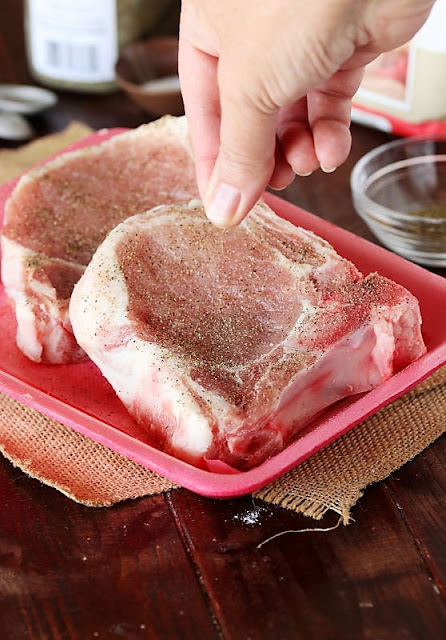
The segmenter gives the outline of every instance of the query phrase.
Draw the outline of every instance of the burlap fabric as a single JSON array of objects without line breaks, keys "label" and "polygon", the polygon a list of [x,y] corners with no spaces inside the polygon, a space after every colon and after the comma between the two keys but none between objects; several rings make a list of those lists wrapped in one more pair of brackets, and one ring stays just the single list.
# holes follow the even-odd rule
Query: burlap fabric
[{"label": "burlap fabric", "polygon": [[34,165],[40,162],[80,139],[87,136],[92,132],[91,128],[84,124],[79,122],[72,122],[66,129],[61,132],[42,137],[17,149],[0,149],[0,184],[7,182],[19,175]]},{"label": "burlap fabric", "polygon": [[[446,431],[446,366],[425,381],[277,480],[254,494],[257,498],[319,519],[330,509],[339,514],[345,523],[349,522],[351,509],[369,484],[382,480],[420,452]],[[156,494],[177,488],[170,481],[55,421],[0,393],[0,449],[4,456],[28,474],[57,489],[74,500],[90,506],[109,506],[126,499]],[[45,147],[45,139],[24,147],[28,166],[87,133],[88,129],[81,125],[74,125],[65,132],[50,137],[51,148]],[[0,182],[14,177],[13,164],[17,175],[24,169],[21,151],[0,151]],[[33,154],[33,146],[38,154]]]}]

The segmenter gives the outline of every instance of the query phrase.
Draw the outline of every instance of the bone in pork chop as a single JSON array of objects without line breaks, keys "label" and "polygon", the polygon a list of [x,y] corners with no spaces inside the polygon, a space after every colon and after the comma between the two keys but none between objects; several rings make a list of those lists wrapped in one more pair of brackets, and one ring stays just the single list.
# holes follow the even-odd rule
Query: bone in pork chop
[{"label": "bone in pork chop", "polygon": [[101,370],[136,421],[146,428],[154,445],[198,466],[206,466],[206,460],[219,460],[241,469],[251,468],[277,452],[317,413],[341,398],[371,389],[425,352],[420,330],[421,321],[417,300],[404,288],[374,273],[364,278],[354,265],[339,256],[329,244],[312,233],[296,227],[275,215],[265,203],[259,203],[239,227],[224,232],[208,222],[200,206],[164,206],[132,217],[113,230],[101,245],[72,293],[70,315],[76,339]]},{"label": "bone in pork chop", "polygon": [[168,117],[116,136],[98,145],[65,154],[30,172],[19,181],[5,207],[5,220],[2,238],[2,278],[7,294],[14,304],[17,321],[17,344],[31,360],[57,363],[77,361],[85,356],[73,337],[68,314],[68,304],[73,286],[82,274],[97,247],[116,224],[134,214],[164,203],[187,202],[198,195],[185,118]]}]

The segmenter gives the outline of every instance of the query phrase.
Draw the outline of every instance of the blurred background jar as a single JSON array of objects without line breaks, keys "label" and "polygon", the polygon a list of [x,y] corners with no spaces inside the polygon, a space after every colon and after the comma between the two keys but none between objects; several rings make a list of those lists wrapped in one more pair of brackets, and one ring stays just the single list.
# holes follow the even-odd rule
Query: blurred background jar
[{"label": "blurred background jar", "polygon": [[436,0],[429,18],[410,42],[399,48],[382,54],[366,67],[361,85],[353,100],[352,120],[403,136],[446,134],[446,0]]},{"label": "blurred background jar", "polygon": [[113,91],[116,87],[114,66],[122,48],[144,36],[160,31],[173,32],[177,29],[179,10],[179,0],[25,0],[25,29],[28,64],[32,75],[39,82],[49,87],[91,93],[103,93]]}]

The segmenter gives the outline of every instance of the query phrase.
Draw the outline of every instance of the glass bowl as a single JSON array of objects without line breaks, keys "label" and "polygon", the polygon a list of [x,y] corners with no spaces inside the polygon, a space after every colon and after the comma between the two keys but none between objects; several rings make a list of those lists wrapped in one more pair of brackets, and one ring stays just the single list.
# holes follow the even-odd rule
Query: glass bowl
[{"label": "glass bowl", "polygon": [[401,139],[381,146],[362,157],[355,166],[351,175],[351,187],[354,205],[358,213],[381,243],[393,251],[414,262],[429,266],[446,267],[446,136],[435,138],[421,137]]}]

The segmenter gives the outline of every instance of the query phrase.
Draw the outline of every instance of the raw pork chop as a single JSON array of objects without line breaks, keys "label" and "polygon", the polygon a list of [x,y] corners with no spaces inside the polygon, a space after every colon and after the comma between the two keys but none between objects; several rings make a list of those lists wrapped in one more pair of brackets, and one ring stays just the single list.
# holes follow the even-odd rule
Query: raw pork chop
[{"label": "raw pork chop", "polygon": [[97,247],[114,226],[129,216],[160,204],[186,202],[198,195],[185,118],[167,117],[115,137],[99,145],[65,154],[22,177],[6,205],[2,244],[2,278],[7,294],[14,303],[17,320],[17,344],[31,360],[58,363],[75,361],[85,356],[72,335],[68,314],[68,304],[73,286],[82,274]]},{"label": "raw pork chop", "polygon": [[202,207],[190,206],[164,206],[132,217],[112,231],[96,253],[73,292],[69,311],[76,339],[101,370],[136,421],[146,427],[155,446],[204,468],[209,460],[219,460],[239,469],[251,468],[282,449],[295,433],[321,410],[341,398],[373,388],[425,352],[417,299],[402,287],[374,273],[364,278],[354,265],[339,256],[329,244],[312,233],[296,227],[275,215],[265,203],[258,204],[239,227],[225,232],[207,222]]}]

